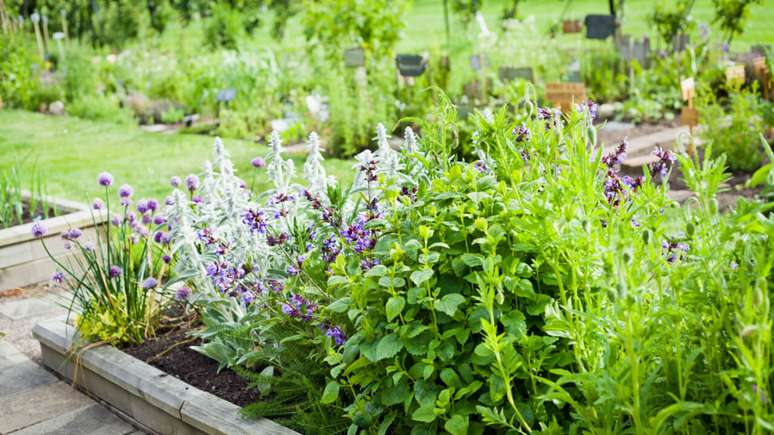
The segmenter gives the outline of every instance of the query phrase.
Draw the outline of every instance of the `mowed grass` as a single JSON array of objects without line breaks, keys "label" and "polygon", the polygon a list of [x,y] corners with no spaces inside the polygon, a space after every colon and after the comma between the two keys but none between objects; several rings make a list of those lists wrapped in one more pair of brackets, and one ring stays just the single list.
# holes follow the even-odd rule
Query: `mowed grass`
[{"label": "mowed grass", "polygon": [[[398,48],[418,50],[434,45],[441,46],[445,40],[445,30],[442,0],[415,0],[407,16],[407,25]],[[731,48],[735,50],[746,50],[750,45],[762,43],[774,44],[774,0],[764,0],[759,4],[751,6],[749,18],[746,22],[744,34],[733,41]],[[626,0],[622,27],[623,33],[637,37],[650,36],[652,43],[656,43],[657,35],[654,28],[648,21],[648,17],[653,11],[657,2],[653,0]],[[560,20],[568,0],[521,0],[518,13],[524,18],[533,16],[539,30],[546,33],[550,25]],[[582,20],[588,14],[608,14],[609,9],[607,0],[570,0],[563,18],[573,18]],[[712,0],[697,0],[692,11],[692,18],[695,22],[708,24],[713,32],[713,39],[720,39],[719,29],[712,22],[714,18],[714,8]],[[499,0],[484,0],[483,14],[491,31],[497,30],[505,1]],[[453,35],[465,30],[462,24],[452,14],[451,29]],[[583,35],[560,35],[564,39],[579,39]]]},{"label": "mowed grass", "polygon": [[[95,181],[101,170],[112,173],[117,185],[128,183],[134,187],[138,197],[151,197],[162,198],[170,192],[169,179],[175,175],[183,177],[190,173],[201,173],[205,160],[212,160],[213,137],[194,135],[148,133],[135,126],[121,126],[109,123],[89,121],[71,117],[57,117],[16,110],[0,110],[0,171],[20,162],[27,173],[34,167],[45,180],[49,194],[79,201],[90,201],[102,191]],[[268,147],[250,141],[227,139],[223,142],[231,155],[239,176],[245,180],[248,186],[254,182],[254,190],[259,191],[269,187],[265,169],[253,169],[249,162],[255,157],[267,155]],[[329,159],[324,163],[329,173],[345,183],[353,179],[352,160]],[[303,157],[294,157],[298,181],[301,181],[304,161]]]}]

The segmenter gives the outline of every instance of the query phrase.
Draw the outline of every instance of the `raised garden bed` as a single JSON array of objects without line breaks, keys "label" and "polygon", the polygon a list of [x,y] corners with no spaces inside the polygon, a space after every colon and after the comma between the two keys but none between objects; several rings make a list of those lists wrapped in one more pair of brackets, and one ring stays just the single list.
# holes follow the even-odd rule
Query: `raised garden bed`
[{"label": "raised garden bed", "polygon": [[[41,243],[32,234],[33,221],[5,229],[0,229],[0,290],[26,286],[49,280],[57,266],[49,259]],[[77,202],[54,198],[46,198],[46,204],[60,212],[59,216],[39,221],[47,230],[43,237],[52,255],[62,260],[73,253],[66,248],[65,241],[60,238],[60,234],[72,228],[81,228],[86,239],[94,239],[95,222],[99,225],[105,222],[106,216],[90,210],[88,206]]]},{"label": "raised garden bed", "polygon": [[75,383],[82,389],[108,403],[151,431],[164,434],[179,433],[238,434],[297,434],[292,430],[266,419],[246,420],[239,416],[239,406],[196,388],[114,347],[105,345],[73,353],[74,345],[77,340],[77,330],[63,321],[49,321],[37,324],[32,333],[40,343],[43,364]]}]

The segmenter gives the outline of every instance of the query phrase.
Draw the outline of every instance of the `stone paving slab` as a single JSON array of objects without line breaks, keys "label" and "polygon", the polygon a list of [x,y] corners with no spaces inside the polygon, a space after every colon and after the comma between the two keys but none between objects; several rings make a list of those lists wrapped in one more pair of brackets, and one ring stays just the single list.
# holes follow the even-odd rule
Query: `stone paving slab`
[{"label": "stone paving slab", "polygon": [[5,367],[0,369],[0,399],[13,395],[38,387],[55,383],[59,380],[50,373],[28,359],[21,363]]},{"label": "stone paving slab", "polygon": [[0,305],[0,315],[13,320],[21,320],[26,318],[52,315],[58,315],[66,312],[67,310],[51,301],[40,298],[33,298],[29,299],[22,299],[8,302]]},{"label": "stone paving slab", "polygon": [[13,435],[94,435],[113,434],[117,435],[134,434],[142,434],[133,427],[110,412],[101,405],[95,403],[36,424],[12,433]]},{"label": "stone paving slab", "polygon": [[0,398],[0,433],[7,434],[50,419],[54,417],[86,407],[94,402],[64,382],[59,381],[55,383],[36,387],[20,393]]},{"label": "stone paving slab", "polygon": [[29,359],[25,356],[9,343],[3,339],[0,339],[0,373],[5,368],[9,367],[23,363]]}]

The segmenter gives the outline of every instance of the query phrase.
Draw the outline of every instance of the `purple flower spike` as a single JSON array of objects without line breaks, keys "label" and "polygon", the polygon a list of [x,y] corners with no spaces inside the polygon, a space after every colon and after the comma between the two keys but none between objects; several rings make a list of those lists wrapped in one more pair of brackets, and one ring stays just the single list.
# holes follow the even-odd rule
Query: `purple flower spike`
[{"label": "purple flower spike", "polygon": [[590,117],[592,121],[596,119],[598,112],[598,105],[590,100],[585,101],[587,102],[580,103],[577,105],[576,110],[582,113],[587,110],[588,110]]},{"label": "purple flower spike", "polygon": [[513,129],[512,133],[515,138],[516,142],[527,142],[531,139],[531,134],[530,130],[523,123],[522,125],[518,126]]},{"label": "purple flower spike", "polygon": [[181,180],[178,176],[174,176],[170,178],[170,185],[175,188],[179,186],[181,182]]},{"label": "purple flower spike", "polygon": [[103,201],[99,198],[95,198],[92,204],[92,208],[95,210],[102,210],[104,206],[104,205]]},{"label": "purple flower spike", "polygon": [[36,238],[40,238],[44,236],[46,234],[47,230],[42,224],[38,223],[34,223],[32,226],[31,231],[32,235]]},{"label": "purple flower spike", "polygon": [[668,150],[663,149],[660,147],[656,147],[652,154],[659,160],[650,164],[650,168],[651,176],[655,178],[657,175],[664,179],[668,176],[669,171],[676,161],[675,155]]},{"label": "purple flower spike", "polygon": [[185,182],[186,182],[186,186],[190,192],[193,192],[197,190],[199,186],[199,180],[198,176],[194,174],[191,174],[186,177]]},{"label": "purple flower spike", "polygon": [[98,183],[102,186],[106,187],[111,186],[113,182],[113,178],[111,174],[107,172],[103,172],[99,174],[98,179]]},{"label": "purple flower spike", "polygon": [[147,290],[150,289],[157,287],[158,283],[158,282],[155,278],[151,277],[149,277],[142,283],[142,287]]},{"label": "purple flower spike", "polygon": [[266,166],[266,163],[264,159],[260,157],[256,157],[251,161],[251,165],[255,168],[262,168]]},{"label": "purple flower spike", "polygon": [[109,269],[109,277],[111,278],[115,278],[121,275],[122,274],[122,270],[119,266],[115,265],[111,265]]}]

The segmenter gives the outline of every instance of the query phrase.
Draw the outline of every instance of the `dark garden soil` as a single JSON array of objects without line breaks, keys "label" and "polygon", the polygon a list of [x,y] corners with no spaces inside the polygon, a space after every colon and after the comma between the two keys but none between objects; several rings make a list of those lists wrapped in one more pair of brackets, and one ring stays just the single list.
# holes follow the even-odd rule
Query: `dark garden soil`
[{"label": "dark garden soil", "polygon": [[158,336],[141,344],[124,349],[123,351],[199,389],[210,393],[241,407],[257,401],[259,397],[258,391],[248,387],[248,382],[231,370],[225,369],[218,373],[218,363],[211,359],[191,349],[190,346],[201,344],[199,339],[192,341],[187,330],[176,329]]}]

